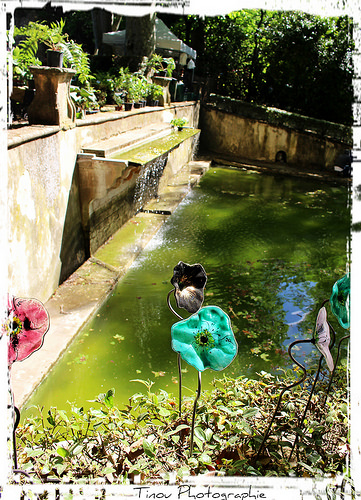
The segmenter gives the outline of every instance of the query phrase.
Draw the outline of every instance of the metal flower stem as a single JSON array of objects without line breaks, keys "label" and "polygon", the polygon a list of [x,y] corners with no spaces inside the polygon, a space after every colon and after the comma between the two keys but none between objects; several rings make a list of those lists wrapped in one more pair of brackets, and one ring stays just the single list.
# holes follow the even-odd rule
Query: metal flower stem
[{"label": "metal flower stem", "polygon": [[20,413],[19,409],[15,406],[14,405],[15,420],[13,428],[13,451],[14,465],[14,469],[17,470],[18,468],[17,458],[16,441],[16,430],[18,426],[20,419]]},{"label": "metal flower stem", "polygon": [[[318,367],[311,390],[309,396],[307,403],[305,407],[304,412],[302,416],[299,421],[298,428],[301,428],[305,419],[315,388],[317,382],[319,377],[320,372],[323,359],[323,354],[319,359]],[[335,332],[332,326],[328,323],[328,325],[332,333],[333,337],[330,347],[331,350],[335,342]],[[290,461],[294,450],[296,445],[298,441],[299,436],[297,434],[296,437],[290,453],[289,460]],[[328,299],[323,302],[322,307],[328,300]],[[314,343],[314,339],[312,339],[311,342]],[[333,370],[332,374],[335,371]]]},{"label": "metal flower stem", "polygon": [[23,474],[29,478],[31,477],[28,473],[22,470],[18,469],[17,455],[16,442],[16,430],[20,421],[20,412],[18,408],[14,405],[13,406],[15,415],[15,419],[13,429],[13,454],[14,466],[13,473]]},{"label": "metal flower stem", "polygon": [[[299,420],[298,428],[300,429],[302,426],[306,416],[311,400],[320,372],[323,359],[323,356],[320,356],[318,365],[318,369],[310,392],[308,400],[305,407],[304,412],[302,416]],[[289,457],[288,461],[290,461],[297,443],[298,443],[298,441],[299,435],[297,434],[294,441]]]},{"label": "metal flower stem", "polygon": [[324,404],[325,406],[328,397],[331,386],[334,376],[338,361],[339,360],[341,345],[342,342],[347,339],[350,338],[350,334],[347,335],[341,338],[338,344],[337,354],[335,362],[333,371],[332,372],[324,401],[323,405]]},{"label": "metal flower stem", "polygon": [[195,426],[195,418],[197,403],[201,393],[201,373],[202,372],[198,371],[198,385],[197,394],[194,402],[192,420],[191,434],[190,447],[190,456],[192,455],[193,451],[194,430]]},{"label": "metal flower stem", "polygon": [[[178,371],[179,379],[179,417],[181,417],[182,396],[182,381],[181,362],[181,358],[180,353],[178,353],[177,358]],[[174,289],[170,290],[167,296],[167,304],[172,313],[178,318],[182,320],[184,319],[175,311],[171,305],[170,300],[170,296],[174,290]]]},{"label": "metal flower stem", "polygon": [[291,351],[293,347],[297,344],[302,343],[308,343],[313,341],[309,339],[305,340],[297,340],[290,344],[288,350],[288,354],[292,361],[296,364],[301,368],[303,372],[303,376],[300,380],[289,385],[282,389],[274,412],[260,447],[257,453],[255,461],[258,461],[259,457],[264,446],[268,438],[274,421],[277,413],[278,413],[284,393],[288,390],[302,383],[306,379],[307,369],[302,365],[292,356]]}]

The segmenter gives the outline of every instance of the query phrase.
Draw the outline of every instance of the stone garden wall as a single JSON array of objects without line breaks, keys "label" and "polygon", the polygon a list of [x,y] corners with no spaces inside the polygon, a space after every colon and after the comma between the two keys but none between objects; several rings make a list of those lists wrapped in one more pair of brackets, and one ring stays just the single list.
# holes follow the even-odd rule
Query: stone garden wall
[{"label": "stone garden wall", "polygon": [[[72,128],[47,125],[33,125],[8,130],[8,219],[9,235],[8,258],[8,290],[16,296],[35,297],[45,302],[53,293],[61,282],[65,279],[90,256],[89,243],[82,227],[77,158],[82,149],[94,143],[110,138],[127,131],[159,122],[170,122],[174,116],[185,116],[191,125],[197,127],[199,116],[199,103],[179,103],[163,108],[146,108],[130,112],[114,112],[98,113],[77,121]],[[189,157],[179,158],[179,162],[187,162]]]},{"label": "stone garden wall", "polygon": [[344,126],[291,113],[273,108],[258,106],[228,98],[211,95],[209,101],[202,106],[200,126],[202,131],[201,140],[202,149],[240,162],[262,162],[273,163],[279,161],[287,164],[290,168],[314,170],[333,170],[336,157],[346,149],[352,149],[352,129]]}]

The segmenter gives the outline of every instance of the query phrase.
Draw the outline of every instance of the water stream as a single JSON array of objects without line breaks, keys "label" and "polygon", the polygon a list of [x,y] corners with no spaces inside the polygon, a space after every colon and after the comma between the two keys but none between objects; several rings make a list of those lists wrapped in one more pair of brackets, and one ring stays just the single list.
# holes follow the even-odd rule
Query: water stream
[{"label": "water stream", "polygon": [[[135,393],[144,389],[137,379],[152,379],[156,390],[163,389],[174,394],[178,393],[176,357],[170,346],[170,328],[176,319],[168,309],[166,301],[174,266],[181,260],[190,264],[201,262],[208,275],[204,305],[218,305],[229,314],[239,346],[237,359],[222,373],[207,370],[203,375],[203,388],[208,388],[213,378],[225,375],[256,377],[260,370],[276,373],[279,368],[291,365],[286,352],[288,344],[295,338],[310,338],[318,309],[323,299],[329,297],[332,285],[346,271],[350,216],[347,187],[336,184],[228,168],[212,168],[172,215],[122,280],[96,316],[78,336],[69,349],[31,398],[29,403],[68,409],[68,401],[86,407],[92,405],[88,401],[111,388],[115,388],[115,403],[121,406]],[[197,383],[196,370],[183,363],[185,394],[192,395]],[[310,351],[297,353],[302,358],[318,359],[318,352]]]}]

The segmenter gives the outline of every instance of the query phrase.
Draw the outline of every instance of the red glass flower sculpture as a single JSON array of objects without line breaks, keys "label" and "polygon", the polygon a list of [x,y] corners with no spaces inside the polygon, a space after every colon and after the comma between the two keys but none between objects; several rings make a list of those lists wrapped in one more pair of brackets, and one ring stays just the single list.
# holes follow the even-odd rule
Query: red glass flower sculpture
[{"label": "red glass flower sculpture", "polygon": [[22,361],[28,357],[42,346],[45,334],[47,333],[50,323],[49,315],[43,304],[39,301],[35,299],[25,299],[8,296],[8,302],[7,319],[1,329],[3,334],[7,334],[9,339],[8,346],[8,365],[11,366],[14,361]]}]

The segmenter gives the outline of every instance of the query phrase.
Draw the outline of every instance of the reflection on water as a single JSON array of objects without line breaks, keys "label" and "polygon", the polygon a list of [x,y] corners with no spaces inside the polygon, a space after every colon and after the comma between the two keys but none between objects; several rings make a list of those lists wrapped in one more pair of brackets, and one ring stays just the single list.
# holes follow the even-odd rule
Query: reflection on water
[{"label": "reflection on water", "polygon": [[[79,336],[33,397],[29,404],[66,407],[67,400],[86,407],[95,396],[114,387],[116,404],[121,405],[134,393],[144,389],[137,379],[151,379],[156,382],[155,389],[163,389],[174,394],[178,394],[176,356],[170,345],[170,327],[177,320],[167,308],[166,301],[174,266],[181,260],[190,264],[199,262],[205,267],[208,277],[204,305],[218,305],[229,314],[239,347],[237,358],[223,373],[235,376],[243,374],[254,378],[260,370],[275,372],[278,367],[288,366],[287,347],[293,339],[311,337],[318,308],[323,299],[329,297],[333,282],[345,273],[350,220],[347,187],[300,179],[269,175],[231,169],[212,168],[169,219],[89,325]],[[193,394],[197,383],[196,370],[183,363],[185,394]],[[224,374],[207,370],[202,377],[204,389],[216,377]],[[187,312],[178,311],[185,317]]]}]

